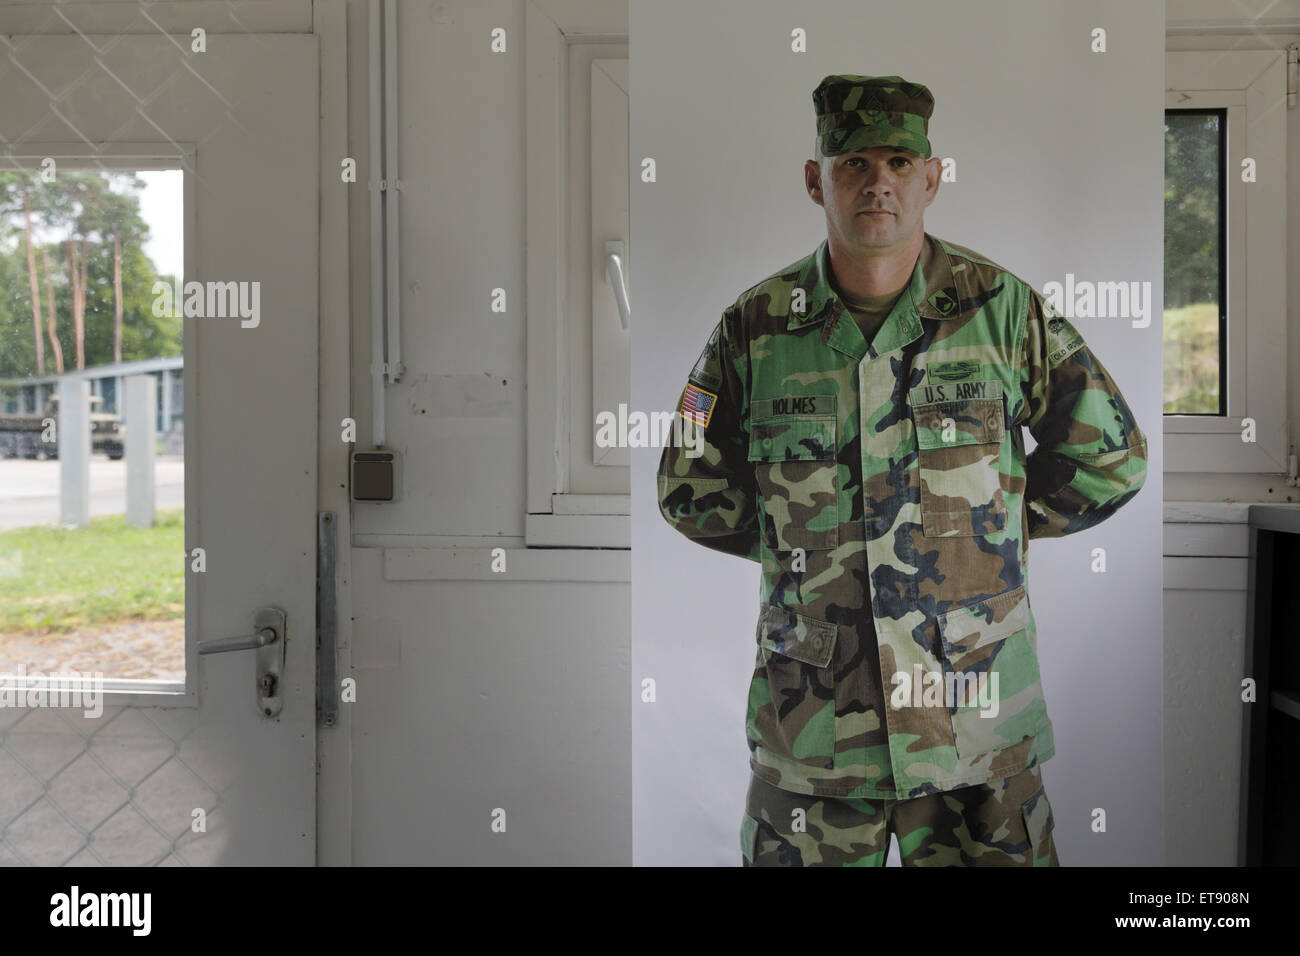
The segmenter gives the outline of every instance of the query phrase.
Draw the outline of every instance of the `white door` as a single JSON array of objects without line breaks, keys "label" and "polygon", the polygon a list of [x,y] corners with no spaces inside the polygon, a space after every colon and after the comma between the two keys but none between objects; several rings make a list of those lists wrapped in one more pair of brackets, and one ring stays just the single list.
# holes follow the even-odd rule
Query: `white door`
[{"label": "white door", "polygon": [[[184,386],[186,601],[186,686],[107,697],[103,729],[78,713],[80,741],[51,743],[47,755],[39,733],[21,740],[23,776],[46,788],[46,796],[24,804],[8,793],[27,818],[10,822],[29,860],[66,859],[67,839],[82,839],[98,859],[129,859],[132,846],[147,846],[163,863],[312,865],[315,861],[315,607],[317,452],[318,47],[315,35],[210,35],[204,52],[195,52],[189,36],[10,36],[0,104],[0,152],[32,168],[48,155],[65,168],[96,168],[95,158],[116,168],[157,168],[159,159],[179,161],[185,176],[185,277],[207,283],[237,283],[256,318],[203,316],[184,318]],[[196,643],[252,633],[255,609],[269,606],[284,612],[284,666],[269,717],[258,694],[256,650],[198,655]],[[95,813],[93,788],[80,787],[74,810],[57,806],[62,792],[41,773],[79,773],[76,746],[95,758],[86,780],[103,781],[106,806]],[[205,571],[192,571],[195,548],[203,548]],[[44,855],[41,838],[66,844]]]}]

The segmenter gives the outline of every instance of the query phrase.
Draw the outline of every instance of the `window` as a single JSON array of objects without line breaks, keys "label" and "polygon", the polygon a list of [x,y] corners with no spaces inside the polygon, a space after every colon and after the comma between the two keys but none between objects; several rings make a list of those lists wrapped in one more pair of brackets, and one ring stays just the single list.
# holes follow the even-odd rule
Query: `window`
[{"label": "window", "polygon": [[527,290],[528,461],[525,536],[529,547],[627,548],[631,545],[628,449],[596,445],[596,416],[604,412],[616,414],[630,399],[629,329],[624,328],[606,272],[606,243],[617,241],[625,277],[631,270],[631,243],[628,229],[627,7],[584,0],[530,0],[525,6],[527,86],[526,280]]},{"label": "window", "polygon": [[[1206,50],[1166,52],[1166,90],[1165,437],[1165,469],[1176,472],[1283,473],[1286,469],[1286,313],[1285,222],[1286,200],[1286,63],[1283,51]],[[1242,441],[1249,424],[1255,440]],[[1190,254],[1191,262],[1169,261]]]},{"label": "window", "polygon": [[1165,110],[1165,161],[1164,348],[1163,405],[1165,413],[1225,415],[1225,366],[1227,317],[1225,310],[1225,170],[1224,163],[1227,117],[1225,109]]}]

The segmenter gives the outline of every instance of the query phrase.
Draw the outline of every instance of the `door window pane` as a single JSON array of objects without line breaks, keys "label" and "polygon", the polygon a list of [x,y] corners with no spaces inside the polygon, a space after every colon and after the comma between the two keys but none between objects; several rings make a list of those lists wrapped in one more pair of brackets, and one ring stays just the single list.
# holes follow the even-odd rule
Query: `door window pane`
[{"label": "door window pane", "polygon": [[[179,436],[182,410],[175,399],[183,374],[181,319],[154,307],[156,280],[172,285],[183,265],[183,171],[75,169],[60,161],[52,181],[30,170],[0,170],[0,674],[55,677],[61,674],[183,681],[185,580],[183,504],[184,458]],[[127,397],[135,376],[154,376],[158,409],[148,409],[155,430],[155,519],[138,526],[126,522],[126,434],[133,426]],[[89,422],[89,523],[68,522],[60,503],[62,473],[71,441],[59,409],[59,383],[85,379]]]}]

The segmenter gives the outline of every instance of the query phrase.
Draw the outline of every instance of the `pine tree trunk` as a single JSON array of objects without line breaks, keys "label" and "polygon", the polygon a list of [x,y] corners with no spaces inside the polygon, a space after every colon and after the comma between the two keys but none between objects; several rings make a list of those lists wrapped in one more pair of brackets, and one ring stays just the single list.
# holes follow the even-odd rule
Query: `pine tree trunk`
[{"label": "pine tree trunk", "polygon": [[52,282],[52,269],[50,264],[48,248],[42,246],[42,254],[45,272],[45,280],[48,304],[48,334],[51,344],[51,350],[55,360],[56,374],[63,374],[64,368],[62,349],[57,336],[56,319],[56,302]]},{"label": "pine tree trunk", "polygon": [[114,228],[114,305],[115,311],[114,354],[114,361],[118,363],[122,362],[123,301],[122,292],[122,250],[120,236]]},{"label": "pine tree trunk", "polygon": [[41,327],[41,302],[33,241],[34,233],[28,192],[23,190],[23,199],[26,223],[27,260],[32,300],[36,370],[37,376],[43,376],[45,371],[44,350],[44,342]]}]

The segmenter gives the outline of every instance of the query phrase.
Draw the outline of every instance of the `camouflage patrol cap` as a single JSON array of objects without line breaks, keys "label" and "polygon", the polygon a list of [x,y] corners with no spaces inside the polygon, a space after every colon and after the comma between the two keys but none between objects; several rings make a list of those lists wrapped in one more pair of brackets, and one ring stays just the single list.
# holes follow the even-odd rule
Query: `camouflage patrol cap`
[{"label": "camouflage patrol cap", "polygon": [[896,146],[929,157],[932,149],[927,137],[929,120],[934,108],[934,97],[925,85],[908,82],[897,76],[866,76],[850,74],[838,74],[825,77],[813,92],[819,142],[823,155],[832,156],[877,146]]}]

